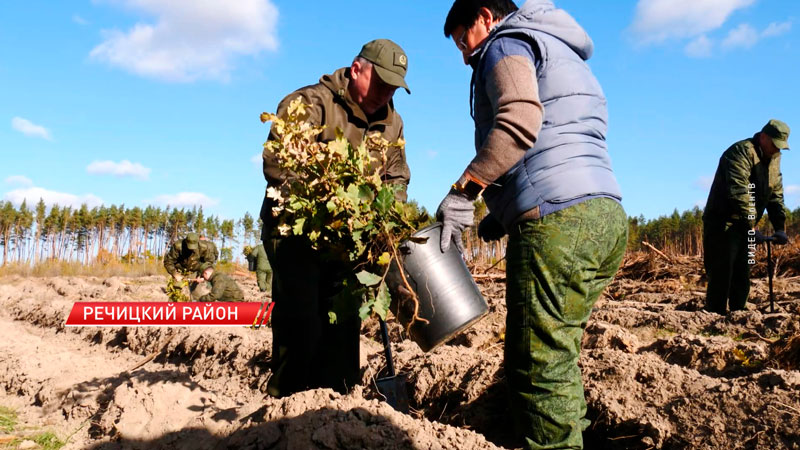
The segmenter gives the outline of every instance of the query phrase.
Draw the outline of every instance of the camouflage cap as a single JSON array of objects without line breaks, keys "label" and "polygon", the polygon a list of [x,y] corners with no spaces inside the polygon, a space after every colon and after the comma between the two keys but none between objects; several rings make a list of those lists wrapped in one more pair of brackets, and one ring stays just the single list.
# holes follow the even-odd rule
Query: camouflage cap
[{"label": "camouflage cap", "polygon": [[197,250],[198,248],[199,237],[197,233],[188,233],[184,241],[186,248],[190,250]]},{"label": "camouflage cap", "polygon": [[772,138],[773,142],[778,149],[783,150],[789,150],[788,141],[790,130],[787,124],[781,121],[772,118],[762,129],[761,132]]},{"label": "camouflage cap", "polygon": [[407,72],[407,67],[408,63],[406,54],[401,47],[392,41],[387,39],[378,39],[369,42],[363,46],[358,56],[370,61],[381,80],[391,86],[402,87],[410,94],[410,90],[407,85],[404,78]]}]

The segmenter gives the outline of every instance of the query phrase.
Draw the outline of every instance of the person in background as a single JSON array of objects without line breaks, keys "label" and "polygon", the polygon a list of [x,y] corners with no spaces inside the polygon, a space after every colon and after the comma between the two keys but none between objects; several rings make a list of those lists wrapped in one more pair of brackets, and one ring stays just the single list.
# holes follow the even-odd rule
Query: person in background
[{"label": "person in background", "polygon": [[192,232],[187,234],[184,238],[174,242],[164,257],[164,266],[169,275],[171,275],[175,281],[180,282],[186,277],[190,280],[189,286],[192,298],[197,297],[197,288],[199,285],[195,279],[201,275],[203,270],[214,265],[217,260],[218,254],[216,246],[213,242],[205,240],[201,240],[197,233]]},{"label": "person in background", "polygon": [[703,215],[703,234],[704,264],[708,280],[705,310],[723,315],[730,311],[745,309],[750,287],[750,264],[754,262],[748,255],[748,250],[755,252],[755,244],[763,242],[764,237],[755,227],[766,209],[775,232],[773,236],[775,244],[782,245],[788,243],[785,226],[786,215],[784,201],[782,177],[780,168],[781,150],[788,149],[789,127],[783,122],[773,119],[752,137],[736,142],[721,155]]},{"label": "person in background", "polygon": [[197,301],[202,302],[212,302],[216,301],[231,302],[239,302],[244,301],[244,294],[236,282],[229,276],[223,273],[215,271],[214,267],[207,267],[195,281],[199,283],[206,282],[211,285],[210,292],[200,297]]},{"label": "person in background", "polygon": [[265,250],[263,244],[260,244],[255,247],[246,246],[244,249],[244,253],[248,263],[248,269],[251,271],[256,272],[258,286],[260,291],[265,292],[268,290],[272,280],[272,270]]}]

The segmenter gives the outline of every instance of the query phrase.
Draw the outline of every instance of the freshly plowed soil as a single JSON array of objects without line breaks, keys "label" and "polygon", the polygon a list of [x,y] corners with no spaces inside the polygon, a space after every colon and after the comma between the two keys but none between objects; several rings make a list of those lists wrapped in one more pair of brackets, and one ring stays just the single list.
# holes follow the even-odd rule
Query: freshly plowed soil
[{"label": "freshly plowed soil", "polygon": [[[0,405],[16,409],[22,429],[48,429],[67,442],[66,449],[166,448],[197,449],[485,449],[518,447],[508,414],[507,391],[503,373],[504,285],[502,274],[478,278],[491,312],[471,329],[430,353],[423,353],[398,324],[389,321],[396,367],[407,382],[411,412],[403,415],[386,404],[376,389],[376,379],[385,376],[385,362],[377,322],[366,320],[362,332],[362,384],[345,396],[329,390],[312,390],[281,399],[266,397],[265,387],[270,375],[271,331],[245,328],[64,327],[65,318],[75,301],[165,301],[164,278],[0,278]],[[776,280],[776,312],[768,314],[766,281],[754,278],[749,309],[724,317],[702,311],[705,285],[695,262],[658,262],[658,274],[638,256],[600,299],[585,332],[581,361],[591,426],[585,433],[586,449],[800,449],[800,279],[782,277]],[[261,300],[252,277],[235,275],[249,299]]]}]

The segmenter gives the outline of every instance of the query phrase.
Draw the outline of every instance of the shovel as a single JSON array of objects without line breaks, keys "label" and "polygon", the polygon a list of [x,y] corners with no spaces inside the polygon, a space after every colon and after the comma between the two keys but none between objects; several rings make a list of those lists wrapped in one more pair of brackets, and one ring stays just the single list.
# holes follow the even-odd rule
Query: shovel
[{"label": "shovel", "polygon": [[379,378],[376,383],[379,392],[385,397],[388,404],[398,411],[408,413],[409,409],[406,382],[404,375],[396,375],[393,363],[387,328],[385,321],[379,318],[383,343],[387,365],[388,376],[383,378]]},{"label": "shovel", "polygon": [[767,251],[767,259],[769,287],[770,313],[774,313],[774,304],[773,281],[773,272],[774,268],[773,263],[771,252],[771,243],[774,239],[774,237],[766,237]]}]

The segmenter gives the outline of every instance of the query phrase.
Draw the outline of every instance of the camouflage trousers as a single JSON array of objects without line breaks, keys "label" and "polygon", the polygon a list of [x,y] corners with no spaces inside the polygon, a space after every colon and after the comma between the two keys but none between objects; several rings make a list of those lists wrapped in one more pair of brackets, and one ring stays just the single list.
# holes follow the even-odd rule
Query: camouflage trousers
[{"label": "camouflage trousers", "polygon": [[273,275],[272,270],[264,271],[266,270],[256,270],[257,282],[260,291],[264,292],[268,291],[272,280]]},{"label": "camouflage trousers", "polygon": [[746,226],[739,225],[722,222],[704,221],[703,232],[704,264],[707,277],[706,310],[724,315],[729,307],[731,311],[744,309],[749,295],[750,285],[750,267],[748,263],[748,238]]},{"label": "camouflage trousers", "polygon": [[331,324],[328,315],[335,302],[339,301],[342,281],[353,275],[339,265],[321,260],[305,238],[295,236],[283,238],[269,238],[264,236],[264,246],[273,268],[272,299],[275,304],[271,318],[273,337],[271,369],[273,373],[268,382],[267,392],[274,397],[282,397],[307,389],[325,387],[344,393],[360,382],[360,320],[355,307],[352,315],[338,314],[336,324]]},{"label": "camouflage trousers", "polygon": [[507,254],[507,307],[505,355],[505,370],[510,389],[511,412],[519,434],[524,437],[527,449],[583,449],[582,432],[588,425],[581,373],[578,363],[582,335],[594,304],[614,276],[623,258],[627,241],[627,216],[619,203],[606,197],[588,200],[535,220],[525,221],[515,225],[509,234]]}]

